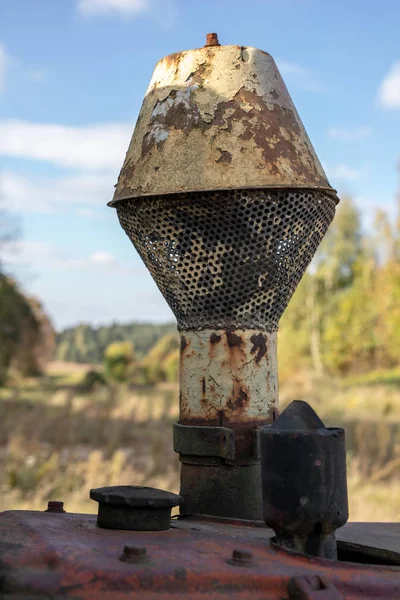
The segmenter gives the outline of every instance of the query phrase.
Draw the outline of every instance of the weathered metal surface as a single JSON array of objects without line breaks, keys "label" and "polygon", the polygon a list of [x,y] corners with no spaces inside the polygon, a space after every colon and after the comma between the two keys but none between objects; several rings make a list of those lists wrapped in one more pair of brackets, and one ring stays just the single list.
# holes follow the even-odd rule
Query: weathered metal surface
[{"label": "weathered metal surface", "polygon": [[125,545],[123,552],[119,558],[121,561],[130,563],[135,564],[146,562],[149,560],[146,547],[135,546]]},{"label": "weathered metal surface", "polygon": [[117,204],[117,213],[122,226],[142,258],[177,319],[179,330],[224,329],[257,329],[261,331],[276,331],[282,314],[335,215],[335,204],[330,194],[316,190],[259,190],[249,189],[183,194],[128,200]]},{"label": "weathered metal surface", "polygon": [[288,588],[289,600],[344,600],[343,595],[339,593],[337,589],[326,577],[322,577],[315,575],[309,575],[307,576],[300,576],[294,577],[289,581]]},{"label": "weathered metal surface", "polygon": [[206,47],[165,57],[157,65],[146,94],[113,198],[120,221],[176,316],[181,334],[180,375],[180,426],[196,427],[196,436],[202,428],[219,427],[230,429],[235,442],[210,443],[209,431],[180,446],[182,508],[187,512],[251,519],[262,518],[261,477],[256,429],[275,420],[278,399],[276,355],[276,332],[280,318],[335,214],[336,193],[330,186],[274,62],[268,54],[250,47],[219,46],[216,35],[209,35]]},{"label": "weathered metal surface", "polygon": [[276,531],[276,544],[311,555],[332,558],[337,557],[335,534],[335,530],[346,523],[348,516],[348,511],[344,430],[337,428],[327,428],[308,404],[302,401],[293,401],[274,423],[260,431],[262,479],[262,490],[265,522]]},{"label": "weathered metal surface", "polygon": [[261,485],[261,469],[259,461],[237,460],[235,465],[215,458],[214,465],[211,458],[208,465],[205,458],[200,458],[200,464],[195,464],[192,456],[184,456],[180,456],[181,464],[180,493],[182,500],[181,510],[183,514],[197,514],[237,519],[254,520],[261,520],[263,515]]},{"label": "weathered metal surface", "polygon": [[188,331],[181,334],[180,370],[180,423],[187,425],[214,425],[228,427],[246,436],[244,428],[251,432],[246,448],[240,449],[243,440],[237,439],[236,456],[253,455],[252,429],[273,420],[277,409],[278,395],[276,333],[261,332],[256,330],[214,330],[206,329],[202,331]]},{"label": "weathered metal surface", "polygon": [[[95,515],[56,514],[22,511],[13,511],[0,514],[0,594],[6,599],[113,600],[153,598],[203,600],[207,598],[228,598],[236,600],[250,598],[277,600],[288,598],[288,584],[293,577],[323,577],[347,600],[384,598],[398,599],[400,595],[400,568],[339,562],[302,556],[276,550],[269,545],[268,539],[272,532],[265,528],[188,519],[172,522],[172,528],[165,532],[141,532],[105,530],[97,527]],[[384,546],[386,536],[400,548],[400,524],[373,524],[372,530]],[[125,546],[146,548],[146,562],[134,562],[120,561]],[[370,523],[346,525],[342,531],[344,537],[349,530],[352,538],[369,539]],[[241,553],[251,553],[253,559],[246,565],[229,563],[235,550]]]},{"label": "weathered metal surface", "polygon": [[174,451],[187,456],[206,457],[217,457],[231,460],[235,460],[235,435],[233,430],[225,427],[199,426],[189,426],[175,423],[173,427],[173,443]]},{"label": "weathered metal surface", "polygon": [[[256,459],[254,430],[275,418],[278,402],[276,352],[276,333],[267,333],[254,330],[206,330],[200,331],[188,331],[181,334],[180,370],[180,425],[198,427],[200,431],[218,427],[230,429],[234,436],[234,454],[221,456],[221,452],[212,454],[196,453],[194,439],[192,449],[181,453],[181,486],[180,493],[183,499],[182,511],[191,513],[206,514],[245,519],[262,519],[261,484],[260,463]],[[223,434],[221,440],[225,446],[228,442],[228,436],[223,440]]]},{"label": "weathered metal surface", "polygon": [[138,531],[162,531],[169,528],[172,508],[178,506],[181,502],[180,496],[163,490],[142,486],[111,486],[90,490],[90,498],[99,503],[98,510],[97,524],[102,528]]},{"label": "weathered metal surface", "polygon": [[347,523],[345,526],[337,530],[336,535],[338,542],[338,552],[340,560],[348,560],[375,564],[400,565],[400,524],[395,525],[378,523]]},{"label": "weathered metal surface", "polygon": [[212,46],[181,52],[164,57],[157,64],[145,96],[128,151],[117,184],[113,201],[136,197],[209,190],[285,187],[331,189],[329,183],[272,57],[267,53],[252,47],[234,46]]}]

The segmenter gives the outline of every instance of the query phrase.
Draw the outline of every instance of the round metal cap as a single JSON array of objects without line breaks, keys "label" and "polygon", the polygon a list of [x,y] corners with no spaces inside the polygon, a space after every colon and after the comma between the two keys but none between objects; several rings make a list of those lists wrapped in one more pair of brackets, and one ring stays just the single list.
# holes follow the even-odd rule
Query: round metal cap
[{"label": "round metal cap", "polygon": [[142,531],[161,531],[169,529],[170,525],[171,509],[181,503],[181,496],[163,490],[142,486],[115,486],[94,489],[90,490],[90,498],[99,503],[97,523],[100,527],[111,529],[118,529]]},{"label": "round metal cap", "polygon": [[98,502],[113,505],[122,505],[140,508],[171,508],[179,505],[181,500],[180,496],[170,492],[159,489],[143,486],[113,486],[94,489],[90,490],[90,498]]}]

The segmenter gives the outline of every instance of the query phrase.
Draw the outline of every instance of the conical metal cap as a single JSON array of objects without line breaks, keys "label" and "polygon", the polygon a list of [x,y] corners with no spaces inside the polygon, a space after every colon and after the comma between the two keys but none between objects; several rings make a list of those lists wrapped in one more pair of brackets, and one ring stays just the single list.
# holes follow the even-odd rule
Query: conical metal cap
[{"label": "conical metal cap", "polygon": [[118,182],[112,204],[117,200],[149,196],[193,192],[240,189],[269,188],[306,188],[332,191],[329,183],[272,57],[267,53],[252,47],[214,45],[169,55],[158,62],[146,94]]},{"label": "conical metal cap", "polygon": [[328,182],[273,60],[268,54],[252,47],[218,46],[217,36],[210,33],[207,47],[179,53],[163,58],[157,65],[143,104],[118,182],[114,198],[120,223],[135,246],[174,313],[182,330],[253,328],[270,332],[277,330],[279,320],[335,213],[336,194]]}]

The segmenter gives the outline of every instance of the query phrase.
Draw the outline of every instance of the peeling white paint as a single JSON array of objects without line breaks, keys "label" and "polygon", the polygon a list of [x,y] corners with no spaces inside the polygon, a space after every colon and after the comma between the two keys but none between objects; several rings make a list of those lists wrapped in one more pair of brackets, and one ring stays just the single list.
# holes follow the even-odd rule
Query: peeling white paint
[{"label": "peeling white paint", "polygon": [[151,118],[155,119],[159,116],[163,116],[165,117],[171,108],[181,106],[186,109],[190,109],[190,99],[191,91],[196,88],[190,87],[184,90],[179,90],[173,91],[173,95],[169,94],[165,99],[157,102],[151,114]]},{"label": "peeling white paint", "polygon": [[[201,48],[166,56],[156,65],[126,157],[126,173],[122,167],[114,199],[147,195],[223,189],[281,187],[312,187],[329,188],[329,184],[273,59],[269,54],[252,47],[222,46]],[[270,159],[266,159],[264,149],[276,145],[269,138],[272,134],[271,128],[280,114],[285,115],[286,123],[282,137],[293,150],[281,161],[272,153]],[[215,151],[218,147],[226,149],[231,156],[230,164],[215,161]],[[180,110],[184,114],[185,127],[172,122]],[[168,130],[161,121],[172,113]],[[287,120],[292,114],[293,128],[288,126]],[[146,140],[146,152],[143,153],[143,140]],[[268,110],[274,113],[269,121]],[[160,152],[163,159],[160,167]]]},{"label": "peeling white paint", "polygon": [[[225,419],[240,422],[248,420],[264,420],[269,418],[278,405],[277,350],[277,332],[268,333],[251,330],[242,330],[234,332],[242,339],[240,346],[229,346],[226,330],[205,330],[201,331],[186,331],[181,334],[183,340],[180,365],[180,419],[197,418],[217,419],[219,413],[223,411]],[[266,344],[266,352],[259,360],[253,337],[261,334]],[[242,408],[237,404],[241,395],[247,396]],[[216,336],[220,341],[212,343],[212,336]]]}]

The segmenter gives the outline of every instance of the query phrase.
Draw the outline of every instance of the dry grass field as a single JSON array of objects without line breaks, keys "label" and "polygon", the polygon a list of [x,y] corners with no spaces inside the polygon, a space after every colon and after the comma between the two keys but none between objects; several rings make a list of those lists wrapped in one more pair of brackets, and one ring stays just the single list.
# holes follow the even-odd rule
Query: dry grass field
[{"label": "dry grass field", "polygon": [[[179,462],[172,448],[172,424],[178,414],[178,394],[176,385],[131,389],[127,386],[100,387],[89,393],[80,392],[79,384],[88,366],[52,364],[47,375],[38,380],[25,380],[0,391],[0,509],[44,509],[49,499],[64,500],[67,511],[96,512],[96,505],[88,499],[91,487],[120,484],[143,484],[179,491]],[[304,374],[281,384],[281,406],[298,397],[310,402],[327,424],[345,426],[347,436],[350,514],[352,520],[400,521],[400,373],[388,372],[345,380],[319,379]]]}]

